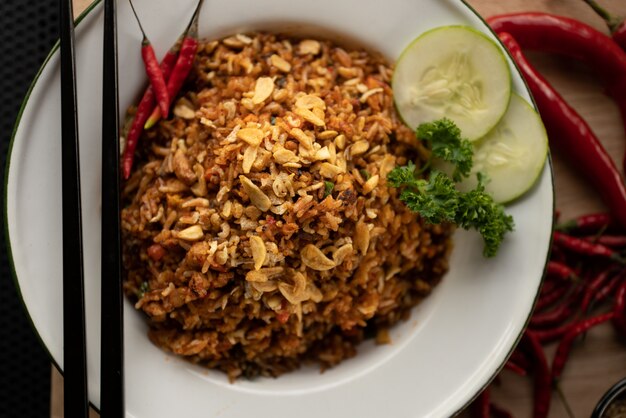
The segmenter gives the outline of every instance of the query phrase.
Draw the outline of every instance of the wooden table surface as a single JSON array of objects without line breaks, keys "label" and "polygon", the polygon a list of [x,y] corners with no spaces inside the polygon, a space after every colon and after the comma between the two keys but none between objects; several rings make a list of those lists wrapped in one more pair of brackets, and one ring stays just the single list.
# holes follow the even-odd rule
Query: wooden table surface
[{"label": "wooden table surface", "polygon": [[[618,109],[612,101],[602,94],[602,86],[587,68],[573,61],[539,54],[528,54],[531,60],[565,98],[588,122],[614,159],[620,163],[626,148],[626,138]],[[599,398],[614,382],[626,376],[626,345],[618,340],[610,325],[598,327],[590,332],[583,344],[577,345],[565,371],[562,381],[563,392],[576,416],[580,418],[588,417]],[[557,208],[561,211],[564,220],[580,214],[603,210],[603,206],[593,188],[593,184],[584,179],[582,175],[566,165],[558,154],[553,156]],[[510,12],[533,11],[543,11],[575,18],[606,32],[606,27],[601,19],[596,16],[582,0],[467,0],[483,16]],[[501,385],[492,385],[494,401],[510,410],[515,417],[530,417],[532,404],[531,386],[529,381],[505,371],[501,375]],[[53,367],[52,376],[51,417],[63,418],[62,399],[62,378]],[[598,1],[616,15],[626,16],[626,1],[614,0]],[[554,395],[550,418],[564,418],[568,415],[558,396]],[[89,4],[90,0],[74,0],[75,9],[78,13]],[[98,415],[92,411],[92,418]]]}]

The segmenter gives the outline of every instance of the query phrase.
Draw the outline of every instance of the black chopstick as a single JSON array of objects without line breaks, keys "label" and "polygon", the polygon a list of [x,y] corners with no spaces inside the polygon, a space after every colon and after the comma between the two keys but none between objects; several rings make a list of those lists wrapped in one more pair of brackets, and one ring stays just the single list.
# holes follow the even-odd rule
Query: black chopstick
[{"label": "black chopstick", "polygon": [[63,242],[63,325],[64,363],[64,399],[65,417],[88,417],[88,394],[86,357],[83,260],[79,154],[76,87],[74,49],[74,26],[72,0],[60,0],[61,109],[62,135],[62,220]]},{"label": "black chopstick", "polygon": [[116,0],[104,0],[103,84],[102,135],[102,213],[101,246],[101,379],[100,395],[101,418],[125,418],[123,319],[123,305],[121,265],[119,150],[119,118],[116,14]]}]

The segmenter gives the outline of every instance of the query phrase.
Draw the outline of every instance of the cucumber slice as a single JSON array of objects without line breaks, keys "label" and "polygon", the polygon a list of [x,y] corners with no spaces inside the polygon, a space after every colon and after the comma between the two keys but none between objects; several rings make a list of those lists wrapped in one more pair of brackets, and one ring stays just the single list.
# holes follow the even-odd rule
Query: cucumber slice
[{"label": "cucumber slice", "polygon": [[476,173],[481,172],[487,175],[489,180],[485,187],[486,191],[491,194],[495,201],[501,203],[506,203],[522,195],[533,186],[542,171],[548,153],[548,138],[543,124],[539,115],[526,101],[516,94],[512,94],[507,112],[496,127],[483,138],[473,143],[474,150],[472,174],[457,186],[464,192],[472,189],[477,185]]},{"label": "cucumber slice", "polygon": [[454,121],[468,140],[475,140],[483,136],[495,126],[504,114],[507,108],[511,93],[511,76],[508,63],[500,47],[485,35],[471,28],[463,26],[445,26],[426,32],[413,41],[402,53],[397,62],[392,81],[392,86],[396,108],[404,121],[410,128],[415,128],[422,123],[440,119],[445,116]]}]

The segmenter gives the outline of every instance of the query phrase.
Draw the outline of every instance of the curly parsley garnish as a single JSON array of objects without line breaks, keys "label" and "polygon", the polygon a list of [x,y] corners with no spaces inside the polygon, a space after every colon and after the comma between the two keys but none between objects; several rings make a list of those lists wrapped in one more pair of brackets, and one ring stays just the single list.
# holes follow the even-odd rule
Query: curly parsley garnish
[{"label": "curly parsley garnish", "polygon": [[467,140],[462,138],[460,129],[450,119],[444,118],[433,122],[421,124],[417,129],[417,136],[420,140],[425,141],[431,145],[432,156],[439,158],[454,165],[455,167],[452,178],[455,182],[459,182],[465,177],[469,176],[472,166],[473,149],[471,143]]},{"label": "curly parsley garnish", "polygon": [[400,200],[404,202],[411,211],[418,212],[428,223],[434,223],[453,222],[459,205],[459,193],[455,188],[455,184],[448,176],[441,172],[433,170],[428,179],[424,179],[418,178],[415,174],[415,166],[411,161],[406,167],[398,167],[389,173],[388,178],[389,183],[394,187],[405,187],[400,196]]},{"label": "curly parsley garnish", "polygon": [[440,171],[432,170],[427,178],[422,178],[412,161],[403,167],[397,167],[389,173],[387,180],[391,186],[403,189],[400,195],[400,200],[405,203],[410,210],[418,213],[427,223],[453,223],[464,229],[476,229],[482,235],[484,242],[483,255],[490,258],[495,255],[506,233],[512,231],[514,227],[513,218],[505,213],[502,205],[496,203],[485,190],[484,186],[486,179],[482,173],[477,173],[478,184],[475,189],[468,192],[459,192],[454,185],[471,173],[473,152],[471,142],[461,138],[460,130],[448,118],[433,122],[420,125],[417,130],[418,138],[427,140],[432,150],[432,156],[448,161],[455,166],[452,178]]}]

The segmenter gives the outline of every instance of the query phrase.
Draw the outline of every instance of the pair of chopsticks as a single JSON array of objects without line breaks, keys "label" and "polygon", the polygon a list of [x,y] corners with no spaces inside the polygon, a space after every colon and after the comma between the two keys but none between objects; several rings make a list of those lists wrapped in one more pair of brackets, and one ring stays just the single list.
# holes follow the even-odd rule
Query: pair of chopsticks
[{"label": "pair of chopsticks", "polygon": [[[82,230],[80,192],[80,177],[74,39],[74,25],[72,0],[60,0],[61,88],[62,114],[62,185],[63,225],[63,294],[64,400],[65,416],[75,418],[88,418],[88,386],[87,381]],[[104,0],[103,88],[102,139],[102,220],[101,243],[101,392],[100,401],[102,418],[125,417],[124,387],[123,320],[120,238],[118,81],[117,72],[116,0]]]}]

